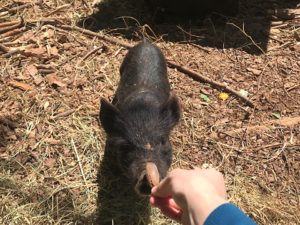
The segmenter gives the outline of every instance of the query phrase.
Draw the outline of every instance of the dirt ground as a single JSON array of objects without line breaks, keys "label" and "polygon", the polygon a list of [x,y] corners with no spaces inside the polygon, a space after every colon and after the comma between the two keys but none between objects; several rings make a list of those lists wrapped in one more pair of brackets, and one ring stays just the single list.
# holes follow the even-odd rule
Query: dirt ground
[{"label": "dirt ground", "polygon": [[[125,46],[134,44],[141,40],[141,33],[162,49],[168,61],[177,64],[178,68],[167,68],[172,89],[180,99],[183,113],[180,124],[172,131],[173,159],[172,168],[215,167],[225,175],[229,200],[237,205],[259,224],[290,225],[300,224],[300,81],[300,8],[297,0],[279,1],[268,0],[240,1],[240,12],[236,18],[208,17],[203,20],[182,20],[173,15],[166,16],[157,22],[148,8],[142,1],[132,0],[119,1],[115,0],[90,1],[86,0],[60,1],[45,0],[41,3],[28,0],[1,0],[0,6],[0,220],[1,224],[176,224],[148,205],[148,198],[142,199],[135,195],[117,170],[106,168],[104,153],[106,137],[99,121],[100,98],[112,99],[119,80],[119,67],[128,50]],[[180,72],[181,65],[226,87],[222,88],[208,82],[200,81],[186,73]],[[249,105],[239,96],[227,90],[226,86],[239,93],[242,89],[253,105]],[[222,91],[229,95],[228,100],[220,100],[218,96]],[[282,12],[282,8],[291,10]]]}]

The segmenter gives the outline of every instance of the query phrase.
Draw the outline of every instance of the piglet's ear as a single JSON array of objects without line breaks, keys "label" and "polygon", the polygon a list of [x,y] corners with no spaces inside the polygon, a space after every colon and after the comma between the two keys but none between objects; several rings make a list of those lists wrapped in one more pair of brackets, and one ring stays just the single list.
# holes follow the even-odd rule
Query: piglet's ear
[{"label": "piglet's ear", "polygon": [[175,94],[171,93],[168,99],[163,105],[161,109],[161,113],[165,122],[166,122],[170,129],[171,129],[179,122],[181,115],[181,110],[179,101]]},{"label": "piglet's ear", "polygon": [[116,123],[116,120],[119,115],[120,112],[119,111],[115,106],[103,98],[101,98],[100,118],[101,123],[106,133],[109,134],[117,133],[118,131]]}]

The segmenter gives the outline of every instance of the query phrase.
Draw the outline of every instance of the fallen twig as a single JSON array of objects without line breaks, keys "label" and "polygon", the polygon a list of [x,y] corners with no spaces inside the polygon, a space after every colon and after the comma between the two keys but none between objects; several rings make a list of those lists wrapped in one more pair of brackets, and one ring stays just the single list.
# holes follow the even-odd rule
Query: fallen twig
[{"label": "fallen twig", "polygon": [[287,145],[287,142],[284,142],[283,146],[280,151],[277,151],[274,156],[269,159],[265,160],[264,161],[264,162],[268,162],[273,160],[277,158],[285,149]]},{"label": "fallen twig", "polygon": [[273,10],[268,10],[267,13],[269,16],[275,16],[279,18],[286,19],[286,20],[295,18],[298,15],[300,15],[300,9],[277,9]]},{"label": "fallen twig", "polygon": [[6,16],[6,15],[14,13],[22,9],[28,8],[38,4],[41,4],[42,2],[42,0],[38,0],[40,1],[37,1],[33,3],[28,3],[23,5],[17,6],[12,8],[7,11],[0,13],[0,16]]},{"label": "fallen twig", "polygon": [[11,51],[10,51],[5,54],[2,55],[3,58],[5,58],[9,57],[14,54],[22,52],[19,50],[21,49],[16,49]]},{"label": "fallen twig", "polygon": [[0,23],[0,27],[6,27],[14,25],[19,23],[21,21],[9,21],[11,22],[6,22]]},{"label": "fallen twig", "polygon": [[42,74],[47,74],[54,73],[57,71],[54,69],[39,69],[38,72]]},{"label": "fallen twig", "polygon": [[295,126],[296,124],[300,123],[300,117],[291,117],[293,118],[287,117],[287,118],[272,120],[264,122],[264,125],[256,125],[245,127],[224,132],[224,134],[232,136],[232,135],[240,133],[245,131],[246,129],[246,132],[257,131],[263,131],[273,129],[274,129],[277,127],[273,125],[276,124],[278,124],[282,126],[291,127]]},{"label": "fallen twig", "polygon": [[63,6],[58,7],[50,12],[49,12],[43,15],[46,17],[47,17],[54,14],[55,13],[60,11],[64,9],[65,8],[69,7],[71,5],[69,4],[64,4],[66,5],[61,5]]},{"label": "fallen twig", "polygon": [[93,49],[89,52],[83,57],[82,58],[81,60],[83,61],[89,57],[89,56],[93,54],[99,50],[103,48],[104,47],[98,47]]},{"label": "fallen twig", "polygon": [[77,27],[79,26],[62,25],[61,24],[60,28],[68,30],[75,30],[88,35],[95,36],[101,39],[109,42],[114,44],[118,44],[126,48],[132,48],[133,46],[133,45],[117,39],[118,38],[109,37],[98,33],[92,32],[94,31],[87,30],[83,28]]},{"label": "fallen twig", "polygon": [[86,186],[87,183],[86,178],[84,173],[80,159],[78,154],[77,149],[75,145],[73,138],[71,141],[73,148],[75,152],[76,157],[79,165],[82,176]]},{"label": "fallen twig", "polygon": [[74,112],[75,112],[75,109],[70,109],[72,110],[68,110],[57,114],[52,117],[55,118],[55,119],[61,117],[69,116],[70,115]]},{"label": "fallen twig", "polygon": [[0,44],[0,50],[4,52],[5,54],[0,55],[4,58],[8,57],[16,53],[19,53],[20,51],[20,49],[19,48],[14,50],[10,50],[10,49],[2,44]]},{"label": "fallen twig", "polygon": [[276,50],[280,48],[284,47],[291,44],[292,42],[289,41],[281,45],[272,47],[267,50],[270,51]]},{"label": "fallen twig", "polygon": [[255,106],[253,102],[238,92],[223,84],[215,81],[206,77],[185,67],[177,65],[177,64],[168,60],[167,63],[170,68],[175,68],[179,71],[184,73],[188,75],[194,79],[200,81],[211,84],[212,85],[218,88],[219,88],[223,89],[245,101],[249,106],[253,107]]},{"label": "fallen twig", "polygon": [[24,21],[22,17],[21,16],[21,21],[19,21],[19,23],[13,25],[8,27],[1,28],[0,30],[0,34],[13,30],[20,27],[24,25]]},{"label": "fallen twig", "polygon": [[20,126],[18,125],[21,125],[16,122],[10,120],[1,115],[0,116],[0,123],[4,124],[8,126],[12,129],[14,129],[18,127]]},{"label": "fallen twig", "polygon": [[264,50],[259,46],[258,46],[254,40],[253,41],[252,37],[245,32],[244,29],[242,29],[233,23],[226,23],[235,27],[243,33],[253,44],[255,46],[264,54],[265,54]]},{"label": "fallen twig", "polygon": [[0,50],[6,53],[7,53],[11,50],[10,49],[2,44],[0,44]]},{"label": "fallen twig", "polygon": [[57,65],[56,67],[58,68],[70,61],[75,58],[79,56],[81,53],[80,52],[78,53],[77,54],[72,56],[69,58],[68,58],[62,62]]},{"label": "fallen twig", "polygon": [[0,36],[0,40],[6,37],[13,36],[25,31],[26,29],[26,27],[22,27],[22,28],[12,30],[5,33],[1,35]]}]

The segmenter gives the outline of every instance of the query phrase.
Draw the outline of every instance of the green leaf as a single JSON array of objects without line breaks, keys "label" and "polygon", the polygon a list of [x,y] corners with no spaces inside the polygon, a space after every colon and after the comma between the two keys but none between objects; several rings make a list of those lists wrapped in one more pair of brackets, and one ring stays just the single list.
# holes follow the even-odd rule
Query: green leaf
[{"label": "green leaf", "polygon": [[282,118],[281,117],[280,114],[274,113],[271,114],[278,119]]},{"label": "green leaf", "polygon": [[249,93],[245,90],[241,89],[240,92],[240,94],[244,95],[242,96],[248,97]]},{"label": "green leaf", "polygon": [[201,98],[205,101],[208,102],[210,102],[210,100],[205,94],[201,94],[200,97]]}]

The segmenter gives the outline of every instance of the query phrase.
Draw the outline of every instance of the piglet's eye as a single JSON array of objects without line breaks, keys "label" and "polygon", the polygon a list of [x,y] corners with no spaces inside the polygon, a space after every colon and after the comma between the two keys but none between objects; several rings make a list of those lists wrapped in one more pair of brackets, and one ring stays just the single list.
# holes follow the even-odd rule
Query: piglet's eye
[{"label": "piglet's eye", "polygon": [[161,145],[165,145],[166,143],[166,139],[165,138],[161,138]]}]

